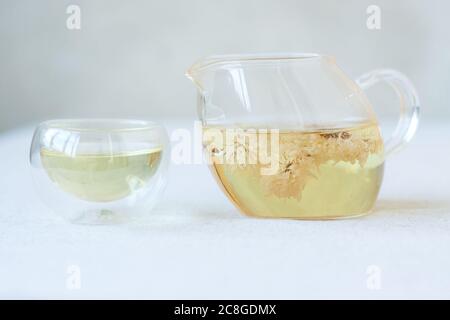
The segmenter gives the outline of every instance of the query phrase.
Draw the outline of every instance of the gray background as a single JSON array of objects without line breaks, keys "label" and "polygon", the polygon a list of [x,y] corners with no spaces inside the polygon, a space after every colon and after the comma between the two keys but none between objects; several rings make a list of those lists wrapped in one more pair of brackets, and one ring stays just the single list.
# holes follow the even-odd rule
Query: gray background
[{"label": "gray background", "polygon": [[[450,2],[442,0],[390,1],[345,1],[323,0],[318,1],[234,0],[221,1],[201,0],[136,1],[75,0],[69,1],[1,0],[0,8],[0,132],[48,118],[73,117],[139,117],[146,118],[195,117],[195,89],[184,76],[184,72],[195,60],[211,54],[276,51],[315,52],[335,55],[339,64],[353,77],[374,68],[389,67],[403,71],[415,84],[421,97],[425,121],[449,120],[450,80],[450,22],[448,18]],[[370,95],[377,110],[382,114],[394,113],[395,101],[393,93],[377,88]],[[81,6],[81,30],[68,30],[66,26],[66,8],[70,3]],[[371,3],[381,7],[381,30],[368,30],[366,26],[367,8]]]}]

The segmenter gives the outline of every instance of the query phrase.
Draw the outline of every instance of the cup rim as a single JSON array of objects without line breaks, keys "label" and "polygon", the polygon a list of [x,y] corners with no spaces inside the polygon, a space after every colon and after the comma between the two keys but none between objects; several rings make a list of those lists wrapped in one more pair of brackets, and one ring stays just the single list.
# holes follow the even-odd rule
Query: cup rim
[{"label": "cup rim", "polygon": [[53,119],[44,121],[39,124],[39,127],[44,127],[48,128],[61,129],[77,132],[118,132],[141,131],[145,131],[163,128],[163,126],[157,122],[143,119],[112,118],[62,118],[60,119]]}]

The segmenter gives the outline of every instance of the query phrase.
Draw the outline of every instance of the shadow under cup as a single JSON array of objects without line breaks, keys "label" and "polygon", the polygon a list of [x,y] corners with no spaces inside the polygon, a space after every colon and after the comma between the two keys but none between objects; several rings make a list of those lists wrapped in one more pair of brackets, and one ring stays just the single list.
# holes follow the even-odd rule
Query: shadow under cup
[{"label": "shadow under cup", "polygon": [[39,125],[35,131],[30,152],[30,160],[35,184],[41,197],[56,213],[73,222],[85,224],[104,224],[124,222],[150,211],[159,198],[165,185],[168,153],[168,140],[165,128],[153,122],[138,120],[101,119],[49,120]]}]

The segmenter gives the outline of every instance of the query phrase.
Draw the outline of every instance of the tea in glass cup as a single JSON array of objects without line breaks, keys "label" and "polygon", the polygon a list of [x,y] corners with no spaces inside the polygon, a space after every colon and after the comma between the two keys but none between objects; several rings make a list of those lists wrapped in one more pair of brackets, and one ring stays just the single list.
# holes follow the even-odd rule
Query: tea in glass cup
[{"label": "tea in glass cup", "polygon": [[149,211],[158,199],[165,184],[167,163],[168,143],[167,135],[163,127],[154,123],[140,120],[95,119],[50,120],[39,125],[35,132],[31,148],[30,159],[34,178],[38,190],[45,202],[57,212],[73,222],[91,224],[117,223],[129,220]]}]

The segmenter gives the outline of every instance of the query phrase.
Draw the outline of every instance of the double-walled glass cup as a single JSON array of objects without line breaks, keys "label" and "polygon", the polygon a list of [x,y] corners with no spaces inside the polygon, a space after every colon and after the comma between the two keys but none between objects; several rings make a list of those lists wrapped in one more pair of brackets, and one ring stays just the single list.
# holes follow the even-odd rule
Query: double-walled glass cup
[{"label": "double-walled glass cup", "polygon": [[35,130],[30,151],[30,161],[36,189],[46,204],[58,214],[75,223],[88,224],[108,224],[125,222],[151,210],[158,200],[165,185],[169,148],[167,133],[162,126],[152,122],[139,120],[107,119],[67,119],[42,122]]},{"label": "double-walled glass cup", "polygon": [[[398,71],[386,69],[374,70],[353,81],[338,66],[331,55],[286,53],[282,54],[238,55],[215,56],[204,59],[195,64],[187,71],[187,75],[194,83],[198,92],[198,113],[204,127],[204,142],[214,175],[227,196],[243,213],[251,216],[308,219],[331,219],[357,216],[367,214],[375,203],[382,181],[385,157],[404,146],[414,135],[418,123],[419,99],[411,82]],[[383,81],[391,86],[398,95],[400,103],[400,116],[398,124],[392,136],[385,140],[381,137],[378,121],[363,90]]]}]

